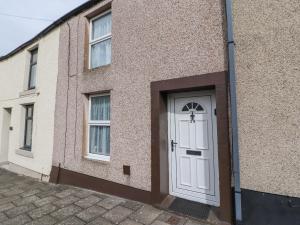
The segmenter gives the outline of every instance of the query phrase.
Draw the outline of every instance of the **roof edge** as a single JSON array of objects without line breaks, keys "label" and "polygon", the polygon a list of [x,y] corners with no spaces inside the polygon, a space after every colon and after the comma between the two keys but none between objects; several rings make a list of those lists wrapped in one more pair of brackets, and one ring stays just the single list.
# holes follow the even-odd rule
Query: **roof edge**
[{"label": "roof edge", "polygon": [[104,0],[90,0],[84,3],[72,10],[67,13],[55,21],[47,27],[32,38],[26,42],[22,44],[16,48],[5,55],[1,56],[0,58],[0,62],[7,59],[16,54],[30,45],[47,34],[54,29],[60,25],[74,16],[78,15],[79,14],[85,10],[88,9],[102,1]]}]

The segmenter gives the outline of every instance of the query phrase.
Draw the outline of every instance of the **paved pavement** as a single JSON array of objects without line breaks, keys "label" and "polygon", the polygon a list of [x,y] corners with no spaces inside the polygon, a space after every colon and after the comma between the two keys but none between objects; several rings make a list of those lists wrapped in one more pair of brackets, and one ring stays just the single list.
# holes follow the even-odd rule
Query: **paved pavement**
[{"label": "paved pavement", "polygon": [[74,187],[62,185],[56,185],[39,181],[25,176],[20,176],[2,169],[0,169],[0,225],[51,225],[55,224],[62,225],[111,225],[115,224],[126,225],[201,225],[208,225],[198,221],[179,216],[175,214],[157,209],[149,205],[104,194]]}]

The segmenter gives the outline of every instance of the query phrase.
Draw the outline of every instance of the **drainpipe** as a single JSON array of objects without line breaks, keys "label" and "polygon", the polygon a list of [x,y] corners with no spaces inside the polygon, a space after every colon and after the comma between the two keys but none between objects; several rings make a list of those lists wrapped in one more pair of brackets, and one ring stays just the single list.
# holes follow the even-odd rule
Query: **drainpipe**
[{"label": "drainpipe", "polygon": [[230,101],[231,123],[231,132],[232,162],[233,166],[234,188],[234,197],[235,205],[234,203],[235,213],[235,224],[241,224],[242,220],[241,198],[240,179],[240,168],[239,155],[238,132],[237,107],[236,94],[236,87],[235,64],[235,58],[234,51],[235,49],[233,33],[232,10],[232,0],[226,0],[225,5],[226,14],[227,22],[227,35],[228,57],[228,67],[230,88]]}]

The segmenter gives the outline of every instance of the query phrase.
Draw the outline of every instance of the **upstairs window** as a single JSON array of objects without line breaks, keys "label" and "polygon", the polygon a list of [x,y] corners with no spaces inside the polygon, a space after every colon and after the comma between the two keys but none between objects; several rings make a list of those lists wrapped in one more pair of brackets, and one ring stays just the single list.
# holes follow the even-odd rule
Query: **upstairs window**
[{"label": "upstairs window", "polygon": [[112,36],[111,32],[112,20],[111,11],[108,11],[90,20],[90,39],[89,43],[90,55],[90,68],[93,69],[101,66],[110,64],[111,62],[111,40]]},{"label": "upstairs window", "polygon": [[38,49],[35,49],[30,52],[31,53],[30,66],[29,74],[28,85],[28,90],[33,89],[35,88],[36,84],[36,75],[37,63],[37,59]]}]

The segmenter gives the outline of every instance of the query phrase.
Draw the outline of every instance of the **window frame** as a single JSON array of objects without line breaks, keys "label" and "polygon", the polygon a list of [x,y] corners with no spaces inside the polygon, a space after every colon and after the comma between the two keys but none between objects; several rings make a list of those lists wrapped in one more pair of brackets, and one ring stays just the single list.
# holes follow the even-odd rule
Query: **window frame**
[{"label": "window frame", "polygon": [[90,19],[89,24],[89,69],[95,69],[103,66],[110,65],[111,63],[95,67],[96,68],[92,68],[91,63],[91,57],[92,59],[91,51],[92,45],[94,45],[105,41],[109,39],[112,39],[112,32],[109,33],[103,36],[97,38],[93,40],[92,39],[93,25],[93,21],[98,19],[106,15],[107,14],[112,13],[112,10],[110,9]]},{"label": "window frame", "polygon": [[[30,58],[29,73],[28,81],[27,86],[27,90],[31,90],[36,88],[36,82],[33,87],[30,86],[32,77],[32,68],[35,64],[37,66],[38,50],[38,48],[33,48],[35,49],[30,50]],[[36,61],[37,62],[33,63],[33,54],[36,53]],[[37,75],[37,70],[36,73]]]},{"label": "window frame", "polygon": [[[22,149],[29,151],[31,151],[32,147],[32,142],[33,128],[33,124],[34,108],[34,104],[27,104],[29,105],[24,105],[25,109],[25,125],[24,134],[23,147]],[[31,135],[31,145],[26,145],[26,141],[28,133],[27,132],[27,121],[30,120],[31,120],[32,125],[30,126],[32,126]],[[28,109],[31,108],[32,108],[32,115],[30,118],[28,115]]]},{"label": "window frame", "polygon": [[[109,93],[104,93],[100,94],[97,94],[89,95],[88,119],[87,128],[87,153],[86,158],[94,160],[109,161],[110,161],[110,155],[95,154],[91,153],[90,152],[90,126],[103,126],[110,127],[110,126],[111,116],[110,119],[110,120],[91,120],[91,109],[92,101],[91,101],[93,97],[109,96],[110,98],[110,110],[111,108],[111,94]],[[110,115],[111,115],[111,109],[110,111]],[[109,142],[111,139],[110,137],[110,139]]]}]

